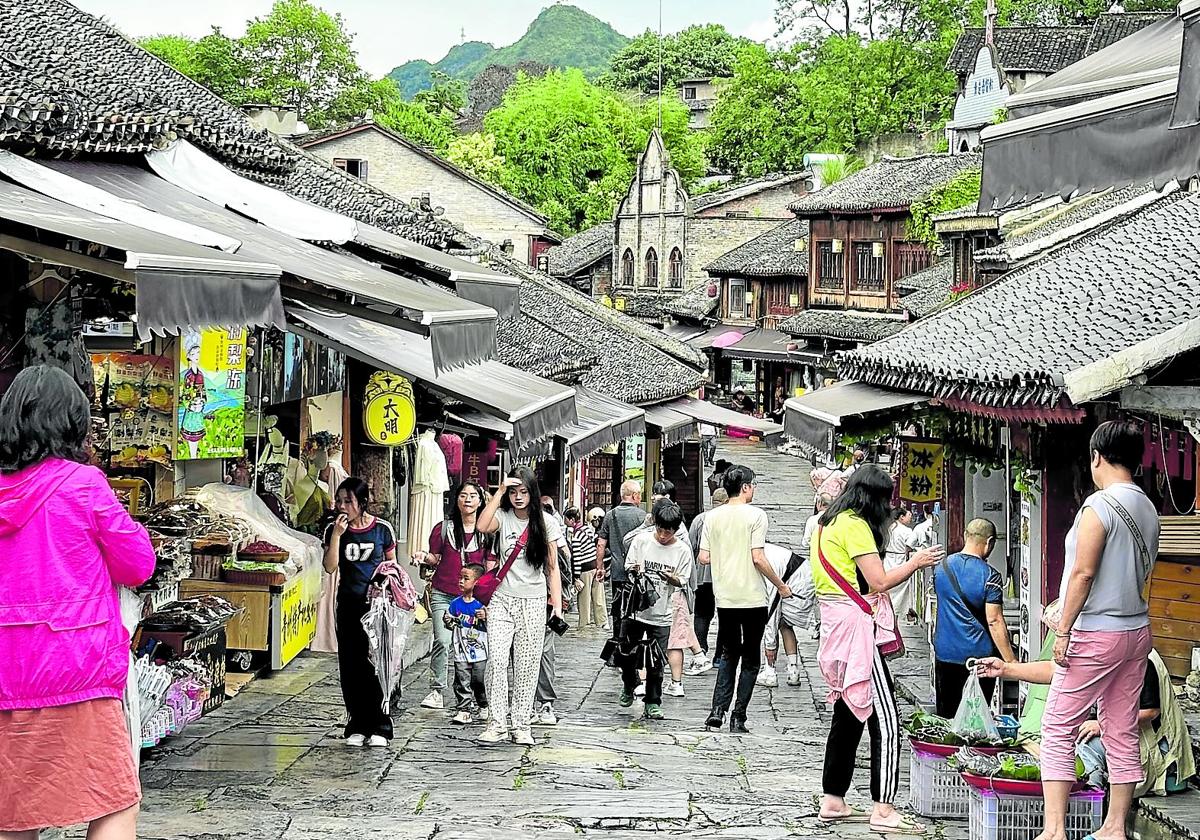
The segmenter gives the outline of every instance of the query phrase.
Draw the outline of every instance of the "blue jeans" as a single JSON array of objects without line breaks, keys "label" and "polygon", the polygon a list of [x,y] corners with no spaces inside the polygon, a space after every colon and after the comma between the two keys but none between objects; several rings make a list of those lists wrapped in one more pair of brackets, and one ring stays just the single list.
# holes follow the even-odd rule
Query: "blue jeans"
[{"label": "blue jeans", "polygon": [[431,620],[433,632],[433,642],[430,659],[431,678],[430,683],[431,689],[440,692],[446,688],[449,659],[449,649],[452,642],[452,631],[444,625],[444,617],[450,603],[456,598],[432,588],[430,593],[431,613]]}]

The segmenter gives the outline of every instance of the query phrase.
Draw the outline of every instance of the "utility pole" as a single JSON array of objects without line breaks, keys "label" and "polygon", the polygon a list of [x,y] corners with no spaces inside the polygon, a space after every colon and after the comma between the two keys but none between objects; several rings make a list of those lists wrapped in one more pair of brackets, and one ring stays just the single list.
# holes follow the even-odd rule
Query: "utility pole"
[{"label": "utility pole", "polygon": [[658,110],[657,127],[661,133],[663,122],[663,10],[663,5],[662,0],[659,0],[658,7],[659,14],[658,27],[659,64],[658,69]]}]

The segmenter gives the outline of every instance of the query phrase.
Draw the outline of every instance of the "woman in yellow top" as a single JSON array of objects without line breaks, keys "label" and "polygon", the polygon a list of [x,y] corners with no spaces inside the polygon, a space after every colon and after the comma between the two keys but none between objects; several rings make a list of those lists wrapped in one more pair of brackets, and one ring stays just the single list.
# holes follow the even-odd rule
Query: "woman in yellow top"
[{"label": "woman in yellow top", "polygon": [[[901,741],[900,720],[891,675],[877,645],[896,636],[896,620],[887,591],[909,579],[918,569],[936,564],[945,555],[940,545],[920,550],[907,561],[885,571],[882,557],[891,521],[892,479],[875,465],[863,465],[853,472],[840,496],[822,513],[811,550],[810,565],[821,610],[822,634],[818,662],[830,690],[827,699],[834,704],[824,763],[820,817],[824,822],[869,822],[873,832],[892,834],[924,834],[925,827],[894,809],[893,802],[898,791]],[[869,731],[871,746],[871,789],[874,805],[870,815],[850,807],[844,799],[852,780],[856,753],[865,723]]]}]

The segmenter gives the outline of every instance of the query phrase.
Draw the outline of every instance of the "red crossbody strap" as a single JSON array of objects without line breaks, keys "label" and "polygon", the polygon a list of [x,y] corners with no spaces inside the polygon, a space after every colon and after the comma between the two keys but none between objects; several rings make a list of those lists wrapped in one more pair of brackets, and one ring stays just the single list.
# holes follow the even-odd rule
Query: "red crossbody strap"
[{"label": "red crossbody strap", "polygon": [[528,525],[517,540],[505,563],[497,573],[496,580],[501,583],[520,553],[527,543],[529,530]]},{"label": "red crossbody strap", "polygon": [[838,587],[867,614],[874,616],[874,610],[861,594],[829,563],[824,554],[821,544],[824,525],[818,527],[817,540],[818,557],[826,572]]}]

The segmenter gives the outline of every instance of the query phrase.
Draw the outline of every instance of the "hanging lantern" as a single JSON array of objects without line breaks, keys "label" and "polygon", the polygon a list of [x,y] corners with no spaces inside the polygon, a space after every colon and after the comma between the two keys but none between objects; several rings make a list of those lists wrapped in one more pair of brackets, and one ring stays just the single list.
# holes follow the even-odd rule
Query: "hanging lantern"
[{"label": "hanging lantern", "polygon": [[707,287],[707,297],[712,298],[716,298],[718,294],[718,285],[714,282],[710,282]]},{"label": "hanging lantern", "polygon": [[745,294],[745,303],[747,307],[753,306],[754,300],[754,293],[751,291],[747,291]]},{"label": "hanging lantern", "polygon": [[791,293],[789,296],[789,306],[794,308],[799,306],[799,295],[796,293]]}]

